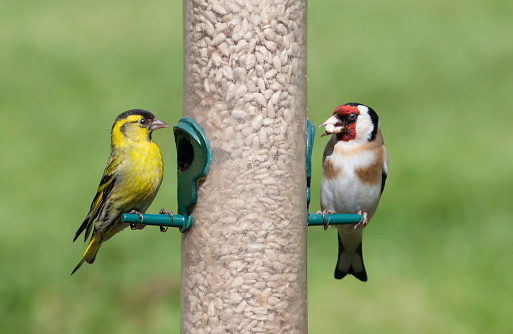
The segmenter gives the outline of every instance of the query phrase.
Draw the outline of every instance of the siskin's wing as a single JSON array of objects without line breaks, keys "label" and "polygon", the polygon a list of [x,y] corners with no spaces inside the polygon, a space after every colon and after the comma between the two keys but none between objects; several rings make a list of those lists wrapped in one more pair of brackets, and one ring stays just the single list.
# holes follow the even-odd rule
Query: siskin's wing
[{"label": "siskin's wing", "polygon": [[94,225],[94,221],[95,219],[101,211],[113,188],[116,183],[117,170],[121,162],[114,154],[110,154],[108,163],[101,180],[96,194],[91,204],[90,209],[84,220],[77,231],[73,240],[74,242],[85,229],[84,241],[86,241]]}]

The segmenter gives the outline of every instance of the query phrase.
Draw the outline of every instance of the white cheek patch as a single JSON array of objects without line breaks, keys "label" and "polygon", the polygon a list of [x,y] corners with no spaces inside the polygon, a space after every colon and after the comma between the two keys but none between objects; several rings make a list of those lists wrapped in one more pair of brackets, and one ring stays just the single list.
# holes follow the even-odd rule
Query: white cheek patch
[{"label": "white cheek patch", "polygon": [[357,107],[360,112],[360,113],[364,114],[368,114],[369,108],[363,105],[358,105],[358,107]]},{"label": "white cheek patch", "polygon": [[373,126],[372,121],[369,115],[367,114],[361,114],[358,118],[358,120],[356,124],[356,131],[357,135],[356,137],[356,141],[361,142],[366,142],[369,140],[374,127]]}]

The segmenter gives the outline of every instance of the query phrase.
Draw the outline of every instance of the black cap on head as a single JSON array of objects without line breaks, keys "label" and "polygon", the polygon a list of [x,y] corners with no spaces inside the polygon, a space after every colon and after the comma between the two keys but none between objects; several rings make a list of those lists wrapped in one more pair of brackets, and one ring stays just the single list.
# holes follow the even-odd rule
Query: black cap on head
[{"label": "black cap on head", "polygon": [[134,115],[140,115],[144,117],[144,118],[153,119],[155,116],[150,112],[146,110],[140,109],[133,109],[124,112],[117,116],[116,121],[126,118],[129,116]]}]

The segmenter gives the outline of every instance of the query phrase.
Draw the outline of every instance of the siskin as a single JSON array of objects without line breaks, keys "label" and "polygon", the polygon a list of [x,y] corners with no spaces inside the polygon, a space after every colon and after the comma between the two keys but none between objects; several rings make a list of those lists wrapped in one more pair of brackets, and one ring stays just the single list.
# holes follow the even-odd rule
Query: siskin
[{"label": "siskin", "polygon": [[163,162],[160,150],[156,143],[152,141],[152,131],[170,126],[167,123],[160,121],[151,113],[145,110],[135,109],[123,112],[116,118],[111,131],[111,153],[96,194],[92,202],[90,209],[83,222],[76,232],[74,242],[85,229],[84,241],[86,241],[92,230],[92,236],[89,244],[82,258],[71,274],[78,270],[85,261],[92,264],[102,243],[106,241],[129,225],[120,222],[120,218],[123,213],[128,212],[140,214],[144,213],[151,204],[157,193],[163,178]]}]

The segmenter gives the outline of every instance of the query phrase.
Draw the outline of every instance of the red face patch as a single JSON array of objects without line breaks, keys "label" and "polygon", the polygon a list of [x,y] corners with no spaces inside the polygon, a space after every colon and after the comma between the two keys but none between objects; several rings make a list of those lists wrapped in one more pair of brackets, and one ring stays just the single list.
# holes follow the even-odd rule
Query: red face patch
[{"label": "red face patch", "polygon": [[[337,133],[337,139],[346,142],[356,139],[356,123],[354,122],[346,125],[345,129],[342,133]],[[341,119],[345,118],[348,114],[354,113],[360,116],[360,112],[357,106],[353,106],[345,104],[338,107],[334,110],[333,114],[338,114]]]},{"label": "red face patch", "polygon": [[360,111],[359,111],[357,106],[353,106],[345,104],[338,107],[334,110],[333,114],[337,113],[338,115],[343,116],[348,115],[352,113],[357,113],[355,114],[360,115]]},{"label": "red face patch", "polygon": [[347,142],[355,139],[356,137],[356,123],[350,123],[352,124],[348,124],[345,128],[345,131],[335,134],[337,135],[337,139],[342,141]]}]

